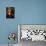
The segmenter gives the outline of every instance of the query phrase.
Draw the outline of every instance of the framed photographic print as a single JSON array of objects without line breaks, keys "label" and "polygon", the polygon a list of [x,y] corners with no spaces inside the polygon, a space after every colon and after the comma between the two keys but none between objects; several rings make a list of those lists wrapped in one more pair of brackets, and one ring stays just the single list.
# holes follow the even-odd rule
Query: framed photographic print
[{"label": "framed photographic print", "polygon": [[13,7],[6,7],[6,18],[15,18],[15,8]]}]

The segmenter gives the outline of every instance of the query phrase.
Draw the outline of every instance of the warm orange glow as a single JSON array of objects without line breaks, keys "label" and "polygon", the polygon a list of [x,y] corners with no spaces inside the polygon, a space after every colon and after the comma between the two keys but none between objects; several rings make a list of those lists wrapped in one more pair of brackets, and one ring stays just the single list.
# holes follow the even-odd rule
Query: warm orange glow
[{"label": "warm orange glow", "polygon": [[8,15],[11,16],[12,14],[12,10],[10,9],[8,9]]}]

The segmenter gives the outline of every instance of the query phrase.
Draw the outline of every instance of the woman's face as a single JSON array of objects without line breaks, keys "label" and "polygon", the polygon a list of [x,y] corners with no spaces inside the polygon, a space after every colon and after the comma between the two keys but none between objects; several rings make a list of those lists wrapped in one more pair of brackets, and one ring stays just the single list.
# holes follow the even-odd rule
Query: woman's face
[{"label": "woman's face", "polygon": [[10,9],[8,9],[8,15],[11,16],[12,14],[12,10]]}]

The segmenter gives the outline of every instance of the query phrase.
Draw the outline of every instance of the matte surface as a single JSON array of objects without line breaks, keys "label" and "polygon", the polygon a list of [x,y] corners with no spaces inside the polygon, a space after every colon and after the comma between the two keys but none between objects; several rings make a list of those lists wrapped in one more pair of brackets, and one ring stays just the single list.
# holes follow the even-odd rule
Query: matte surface
[{"label": "matte surface", "polygon": [[[17,25],[20,24],[46,24],[46,0],[1,0],[0,3],[0,45],[2,42],[2,44],[6,43],[4,44],[8,43],[8,39],[7,39],[9,32],[14,32],[12,31],[16,32],[16,35],[18,31],[17,30]],[[6,7],[8,7],[11,6],[15,7],[15,19],[6,19]],[[17,40],[16,38],[16,42],[17,44]]]}]

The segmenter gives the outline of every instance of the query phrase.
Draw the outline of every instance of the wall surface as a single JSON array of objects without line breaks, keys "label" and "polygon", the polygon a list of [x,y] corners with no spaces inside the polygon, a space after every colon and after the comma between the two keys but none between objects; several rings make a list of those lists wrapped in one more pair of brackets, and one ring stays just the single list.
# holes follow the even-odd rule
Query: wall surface
[{"label": "wall surface", "polygon": [[[46,0],[1,0],[0,3],[0,44],[7,44],[8,43],[8,39],[7,39],[9,32],[16,32],[17,35],[18,30],[17,29],[17,25],[20,24],[46,24]],[[8,7],[11,6],[15,7],[15,19],[6,19],[6,7]],[[17,38],[15,42],[17,43],[17,41],[18,43]]]}]

